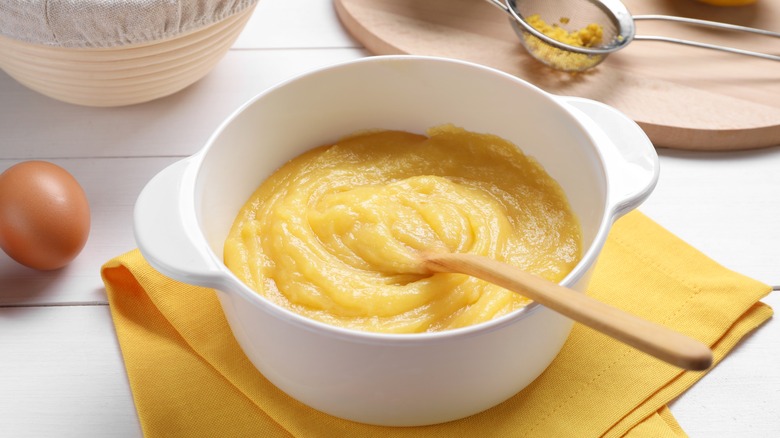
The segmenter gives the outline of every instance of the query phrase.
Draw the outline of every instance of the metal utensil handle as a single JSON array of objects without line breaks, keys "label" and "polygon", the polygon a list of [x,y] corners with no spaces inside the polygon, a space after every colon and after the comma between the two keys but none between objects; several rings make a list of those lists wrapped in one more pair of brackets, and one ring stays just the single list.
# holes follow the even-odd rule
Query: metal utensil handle
[{"label": "metal utensil handle", "polygon": [[[633,17],[634,20],[653,20],[679,22],[689,24],[733,31],[746,32],[776,38],[780,38],[780,33],[761,29],[726,23],[682,17],[662,15],[638,15]],[[776,61],[780,61],[780,56],[776,55],[746,50],[730,47],[711,44],[663,36],[657,36],[635,35],[634,40],[659,41],[668,42],[702,48],[756,57]]]},{"label": "metal utensil handle", "polygon": [[715,50],[756,57],[776,61],[780,61],[780,56],[734,48],[730,47],[692,41],[674,38],[658,36],[643,36],[637,35],[633,40],[659,41],[668,42],[690,46]]},{"label": "metal utensil handle", "polygon": [[508,7],[503,0],[484,0],[486,1],[490,4],[500,9],[505,12],[509,13],[509,9]]},{"label": "metal utensil handle", "polygon": [[679,22],[701,26],[716,28],[753,33],[771,37],[780,38],[780,32],[769,31],[767,30],[732,24],[706,20],[674,16],[649,14],[647,15],[636,15],[632,17],[635,21],[640,20],[655,20]]}]

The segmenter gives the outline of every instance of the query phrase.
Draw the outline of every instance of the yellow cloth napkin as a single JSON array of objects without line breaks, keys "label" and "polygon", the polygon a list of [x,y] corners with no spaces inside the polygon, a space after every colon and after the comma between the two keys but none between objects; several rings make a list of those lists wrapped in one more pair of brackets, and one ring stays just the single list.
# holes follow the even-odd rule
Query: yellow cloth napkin
[{"label": "yellow cloth napkin", "polygon": [[[364,425],[335,418],[302,405],[275,388],[248,361],[233,338],[213,291],[175,282],[155,272],[136,250],[106,262],[102,272],[116,329],[140,421],[145,437],[290,437],[568,437],[677,437],[686,435],[665,406],[706,373],[679,370],[578,324],[556,359],[540,377],[515,397],[485,412],[458,421],[426,427],[395,428]],[[596,298],[685,333],[713,346],[716,363],[746,334],[771,317],[772,309],[757,301],[770,292],[770,287],[723,268],[636,211],[616,222],[595,271],[588,293]]]}]

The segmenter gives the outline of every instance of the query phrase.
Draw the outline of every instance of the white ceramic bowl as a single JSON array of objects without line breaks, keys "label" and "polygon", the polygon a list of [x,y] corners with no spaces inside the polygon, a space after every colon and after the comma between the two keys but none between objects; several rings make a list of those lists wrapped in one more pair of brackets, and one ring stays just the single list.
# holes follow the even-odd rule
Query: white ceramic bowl
[{"label": "white ceramic bowl", "polygon": [[263,180],[283,163],[309,149],[359,130],[378,128],[423,132],[430,127],[450,122],[472,131],[496,134],[511,141],[539,161],[562,186],[582,224],[584,258],[562,283],[582,291],[614,219],[644,201],[658,178],[657,156],[651,142],[634,122],[608,106],[584,99],[553,96],[509,74],[466,62],[415,56],[370,57],[325,68],[290,80],[255,97],[227,119],[200,152],[165,169],[148,183],[135,206],[136,241],[147,260],[163,274],[187,283],[215,288],[231,329],[247,356],[264,376],[289,395],[318,410],[358,422],[399,426],[432,424],[466,417],[491,407],[513,396],[537,377],[557,355],[569,333],[573,322],[542,306],[532,304],[522,310],[482,324],[446,332],[406,335],[357,332],[319,323],[276,306],[241,283],[222,263],[223,242],[239,209]]}]

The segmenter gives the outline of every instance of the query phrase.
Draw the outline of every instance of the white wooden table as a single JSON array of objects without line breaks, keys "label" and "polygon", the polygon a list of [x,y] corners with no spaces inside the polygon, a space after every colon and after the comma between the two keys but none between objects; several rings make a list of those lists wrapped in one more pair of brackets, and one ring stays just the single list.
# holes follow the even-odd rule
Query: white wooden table
[{"label": "white wooden table", "polygon": [[[179,94],[153,102],[124,108],[103,109],[80,107],[58,102],[29,91],[0,71],[0,171],[24,159],[45,159],[65,167],[81,182],[91,203],[93,222],[90,238],[80,257],[62,271],[43,273],[24,268],[0,253],[0,437],[138,437],[141,433],[98,270],[106,260],[134,248],[131,211],[139,191],[150,178],[167,165],[200,149],[217,125],[240,104],[277,82],[317,67],[369,55],[341,27],[329,0],[261,0],[248,26],[230,52],[206,78]],[[725,266],[772,285],[780,285],[780,147],[737,153],[692,153],[661,150],[662,174],[656,191],[640,210]],[[674,414],[692,437],[780,437],[780,322],[774,319],[746,339],[728,358],[671,406]],[[780,309],[780,292],[764,300]]]}]

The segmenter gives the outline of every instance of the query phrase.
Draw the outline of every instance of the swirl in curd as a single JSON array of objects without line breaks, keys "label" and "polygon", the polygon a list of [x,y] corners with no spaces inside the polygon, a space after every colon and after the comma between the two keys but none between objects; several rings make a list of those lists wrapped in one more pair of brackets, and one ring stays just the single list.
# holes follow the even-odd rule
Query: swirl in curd
[{"label": "swirl in curd", "polygon": [[448,330],[487,321],[521,308],[531,302],[520,295],[467,275],[424,272],[417,258],[421,250],[442,250],[483,255],[511,264],[554,281],[559,281],[580,261],[581,237],[579,224],[558,184],[531,158],[523,154],[516,146],[494,135],[473,133],[448,124],[429,129],[427,136],[398,131],[379,131],[356,134],[331,145],[319,147],[290,161],[268,178],[247,201],[233,224],[224,248],[224,262],[241,280],[275,304],[315,320],[355,330],[390,333],[413,333]]}]

